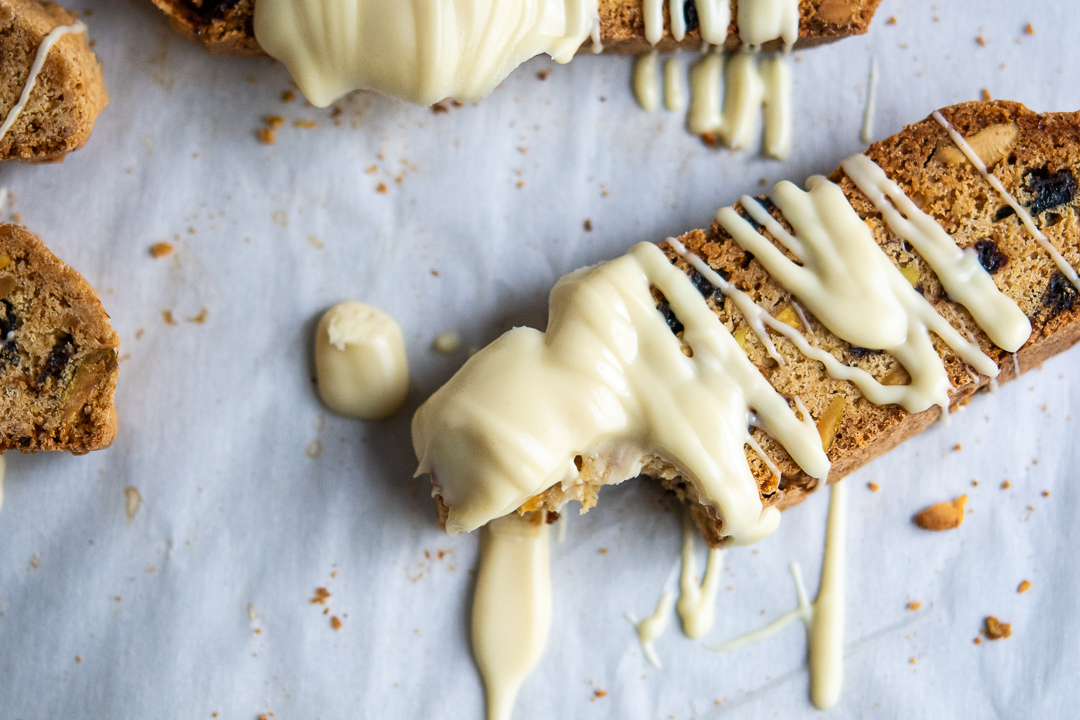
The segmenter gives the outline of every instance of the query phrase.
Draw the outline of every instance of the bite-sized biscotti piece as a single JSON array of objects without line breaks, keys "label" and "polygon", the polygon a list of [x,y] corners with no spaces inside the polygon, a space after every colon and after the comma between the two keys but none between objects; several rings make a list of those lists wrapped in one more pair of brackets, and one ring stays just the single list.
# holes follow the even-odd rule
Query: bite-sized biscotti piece
[{"label": "bite-sized biscotti piece", "polygon": [[109,446],[115,437],[117,426],[114,397],[118,368],[117,350],[120,342],[93,288],[83,277],[52,254],[35,235],[18,225],[0,225],[0,451],[58,450],[81,454]]},{"label": "bite-sized biscotti piece", "polygon": [[98,116],[108,102],[101,65],[89,46],[85,27],[73,13],[52,2],[33,0],[0,0],[0,121],[6,128],[0,138],[0,159],[29,162],[58,161],[71,151],[82,147],[88,139]]},{"label": "bite-sized biscotti piece", "polygon": [[[200,42],[212,53],[234,55],[262,55],[254,36],[253,24],[255,0],[152,0],[169,16],[171,24],[182,34]],[[880,0],[800,0],[800,22],[798,47],[809,47],[866,32]],[[606,53],[634,53],[646,51],[650,46],[645,39],[644,0],[599,0],[600,36]],[[676,43],[670,33],[670,18],[666,3],[664,9],[665,34],[657,46],[660,51],[669,51],[677,47],[698,48],[701,44],[695,0],[687,0],[684,6],[687,31],[682,43]],[[738,0],[731,0],[731,22],[728,29],[727,49],[735,49],[739,46],[737,16]],[[779,41],[765,44],[766,49],[779,48]],[[586,42],[584,48],[589,49],[590,43]]]}]

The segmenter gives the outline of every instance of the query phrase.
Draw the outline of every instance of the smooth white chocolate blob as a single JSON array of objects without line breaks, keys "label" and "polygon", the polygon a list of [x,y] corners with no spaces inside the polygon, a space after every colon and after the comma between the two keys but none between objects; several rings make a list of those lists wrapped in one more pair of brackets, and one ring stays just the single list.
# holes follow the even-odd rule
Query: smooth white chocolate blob
[{"label": "smooth white chocolate blob", "polygon": [[723,46],[726,41],[731,20],[730,0],[697,0],[696,5],[699,21],[699,31],[704,42],[717,46]]},{"label": "smooth white chocolate blob", "polygon": [[740,39],[745,45],[756,46],[777,38],[781,38],[786,46],[792,46],[798,40],[800,15],[798,0],[739,0],[737,7],[737,17]]},{"label": "smooth white chocolate blob", "polygon": [[1058,268],[1078,291],[1080,288],[1080,277],[1075,270],[1035,224],[1031,216],[1005,188],[997,177],[990,173],[982,159],[939,111],[933,111],[932,116],[948,133],[951,139],[987,182],[997,191],[999,195],[1014,211],[1029,232],[1043,249],[1050,254]]},{"label": "smooth white chocolate blob", "polygon": [[664,66],[664,105],[666,110],[674,112],[681,110],[687,105],[686,88],[682,65],[676,54],[666,58]]},{"label": "smooth white chocolate blob", "polygon": [[[566,275],[553,289],[547,333],[523,327],[511,330],[472,358],[416,412],[413,423],[414,448],[420,461],[417,474],[430,473],[434,490],[449,510],[445,529],[452,534],[473,529],[520,506],[525,501],[557,483],[579,483],[574,458],[587,456],[603,484],[613,484],[638,475],[644,456],[655,455],[675,465],[723,521],[724,533],[737,543],[752,542],[770,533],[780,518],[777,510],[762,507],[757,484],[746,461],[744,448],[752,409],[758,426],[780,442],[810,476],[824,478],[830,468],[813,421],[806,413],[801,420],[749,360],[685,274],[675,268],[655,245],[641,243],[622,258]],[[684,327],[682,341],[673,334],[650,293],[656,286]]]},{"label": "smooth white chocolate blob", "polygon": [[757,125],[757,117],[761,111],[765,88],[757,65],[758,57],[756,52],[738,51],[727,58],[723,120],[718,133],[725,145],[735,150],[745,149],[751,145]]},{"label": "smooth white chocolate blob", "polygon": [[666,590],[659,599],[652,615],[640,621],[631,613],[626,613],[627,619],[634,625],[643,655],[650,664],[657,668],[662,668],[662,664],[655,650],[655,642],[663,633],[666,629],[674,603],[674,594]]},{"label": "smooth white chocolate blob", "polygon": [[687,130],[695,136],[718,132],[723,123],[722,104],[724,57],[720,52],[712,51],[706,53],[692,65],[690,72],[690,98],[687,119]]},{"label": "smooth white chocolate blob", "polygon": [[654,51],[638,55],[635,59],[633,74],[633,87],[635,98],[641,108],[647,112],[653,112],[659,107],[658,54]]},{"label": "smooth white chocolate blob", "polygon": [[481,559],[472,610],[472,640],[475,657],[486,687],[489,720],[509,720],[518,690],[539,660],[547,640],[552,618],[552,594],[550,578],[550,530],[541,512],[523,516],[513,514],[492,521],[482,531]]},{"label": "smooth white chocolate blob", "polygon": [[569,61],[598,24],[598,0],[316,0],[260,0],[255,4],[254,29],[257,42],[268,54],[284,63],[309,101],[322,108],[352,90],[372,90],[425,106],[450,97],[467,103],[487,96],[514,68],[531,57],[545,53],[561,64]]},{"label": "smooth white chocolate blob", "polygon": [[0,141],[4,138],[18,119],[28,102],[33,89],[51,48],[64,36],[68,34],[77,34],[86,32],[87,28],[80,20],[72,24],[54,27],[43,39],[38,47],[27,78],[17,101],[9,110],[3,122],[0,126]]},{"label": "smooth white chocolate blob", "polygon": [[314,354],[319,395],[329,408],[341,414],[367,419],[381,419],[393,414],[404,401],[408,389],[409,375],[403,337],[399,326],[388,314],[368,304],[350,301],[335,305],[322,316],[316,330]]},{"label": "smooth white chocolate blob", "polygon": [[723,548],[710,548],[705,575],[699,586],[696,576],[697,570],[693,525],[687,517],[683,526],[683,546],[681,555],[680,594],[676,607],[682,622],[684,634],[691,639],[698,639],[708,633],[714,623],[716,597],[720,583],[723,558]]},{"label": "smooth white chocolate blob", "polygon": [[759,70],[764,90],[763,102],[764,130],[764,153],[773,158],[782,160],[789,156],[792,144],[793,120],[791,100],[792,82],[790,57],[786,54],[775,54],[761,58]]}]

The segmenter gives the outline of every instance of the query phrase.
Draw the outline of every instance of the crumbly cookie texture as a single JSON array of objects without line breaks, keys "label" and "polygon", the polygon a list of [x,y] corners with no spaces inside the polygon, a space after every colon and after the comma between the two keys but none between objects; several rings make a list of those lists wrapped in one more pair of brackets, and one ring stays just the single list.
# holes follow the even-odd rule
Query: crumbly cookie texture
[{"label": "crumbly cookie texture", "polygon": [[[922,210],[935,218],[962,248],[974,248],[999,289],[1013,300],[1032,321],[1033,333],[1015,357],[993,345],[964,308],[950,301],[935,274],[885,224],[873,205],[839,169],[832,175],[882,248],[949,322],[973,333],[983,351],[1000,366],[999,383],[1009,380],[1080,341],[1080,295],[1014,214],[969,162],[955,162],[947,132],[929,117],[870,147],[867,152]],[[989,169],[1031,214],[1035,222],[1073,267],[1080,266],[1080,113],[1036,114],[1017,102],[969,102],[940,111],[966,137],[993,138],[974,148],[995,162]],[[730,300],[716,292],[707,301],[771,384],[787,399],[802,398],[817,422],[832,466],[827,482],[836,481],[931,425],[941,415],[938,407],[912,414],[897,406],[879,407],[866,400],[852,383],[830,378],[820,363],[807,359],[781,335],[771,335],[786,364],[782,367],[772,360]],[[794,299],[716,223],[708,230],[692,230],[678,240],[768,311],[782,319]],[[751,432],[782,472],[778,480],[754,452],[746,451],[764,503],[786,510],[824,484],[804,474],[778,442],[756,428]],[[804,333],[842,362],[862,368],[887,385],[907,383],[907,373],[889,354],[851,346],[834,335],[810,314]],[[724,543],[723,525],[710,506],[700,503],[694,488],[674,466],[656,457],[646,458],[643,474],[658,479],[687,503],[710,546]],[[935,337],[935,342],[955,389],[950,398],[952,408],[968,404],[976,394],[989,391],[990,380],[969,374],[964,362]],[[558,485],[525,503],[523,510],[559,509],[562,500],[578,499],[587,507],[595,503],[596,484],[574,491],[582,497],[566,498]],[[693,278],[701,278],[669,248],[662,245],[672,262]],[[580,476],[587,482],[595,476],[586,457]],[[774,207],[771,214],[790,231],[790,227]],[[984,131],[1001,125],[1016,131]],[[1012,138],[1003,151],[1001,136]]]},{"label": "crumbly cookie texture", "polygon": [[[99,114],[108,103],[102,67],[90,47],[86,32],[65,34],[50,50],[24,107],[15,123],[0,141],[0,160],[31,162],[59,161],[70,151],[80,148],[87,142]],[[38,49],[47,34],[56,27],[76,23],[76,15],[54,3],[35,0],[0,0],[0,95],[0,123],[17,102],[25,86]]]},{"label": "crumbly cookie texture", "polygon": [[0,225],[0,451],[58,450],[81,454],[109,446],[115,437],[117,426],[114,397],[118,368],[117,352],[120,342],[93,288],[83,277],[52,254],[35,235],[18,225]]},{"label": "crumbly cookie texture", "polygon": [[[253,26],[254,0],[153,0],[168,16],[173,27],[182,34],[200,42],[212,53],[232,55],[261,55],[262,51],[255,40]],[[866,32],[880,0],[800,0],[800,39],[795,47],[807,47],[827,43],[841,38]],[[625,54],[643,52],[649,49],[644,33],[643,0],[599,0],[600,33],[605,52]],[[694,0],[686,2],[687,35],[681,43],[676,43],[667,29],[657,48],[661,51],[670,51],[677,47],[698,48],[701,43]],[[731,0],[733,18],[728,30],[727,49],[736,49],[739,45],[736,8],[738,0]],[[666,3],[664,10],[665,28],[671,27]],[[767,50],[779,47],[779,41],[765,45]],[[583,47],[587,51],[591,44],[587,41]]]}]

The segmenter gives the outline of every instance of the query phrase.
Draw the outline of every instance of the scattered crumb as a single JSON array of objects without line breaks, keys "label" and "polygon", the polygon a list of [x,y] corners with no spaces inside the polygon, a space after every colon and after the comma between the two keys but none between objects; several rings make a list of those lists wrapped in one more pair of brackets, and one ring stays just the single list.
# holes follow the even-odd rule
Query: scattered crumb
[{"label": "scattered crumb", "polygon": [[258,139],[260,143],[268,145],[276,145],[276,134],[274,130],[269,128],[263,128],[258,131]]},{"label": "scattered crumb", "polygon": [[437,103],[431,106],[431,110],[433,114],[442,114],[449,113],[449,107],[443,102]]},{"label": "scattered crumb", "polygon": [[156,259],[167,256],[173,253],[174,247],[171,243],[165,242],[158,242],[150,247],[149,251],[151,256]]},{"label": "scattered crumb", "polygon": [[80,656],[75,656],[75,661],[77,664],[81,664],[82,662],[82,660]]},{"label": "scattered crumb", "polygon": [[962,449],[962,445],[958,443],[952,447],[953,452],[954,451],[961,451]]},{"label": "scattered crumb", "polygon": [[1011,636],[1011,624],[1002,622],[997,618],[993,616],[987,616],[984,620],[984,631],[987,638],[993,640],[1007,638]]},{"label": "scattered crumb", "polygon": [[373,164],[367,168],[365,172],[368,174],[372,174],[376,173],[378,169],[377,165]]},{"label": "scattered crumb", "polygon": [[1050,495],[1049,491],[1044,490],[1041,494],[1044,498],[1049,496]]},{"label": "scattered crumb", "polygon": [[710,132],[706,132],[700,136],[702,141],[707,147],[713,148],[718,147],[719,141],[715,133]]},{"label": "scattered crumb", "polygon": [[435,336],[433,343],[433,348],[438,352],[442,354],[453,354],[461,347],[461,336],[456,332],[443,332]]},{"label": "scattered crumb", "polygon": [[305,449],[305,454],[312,459],[316,459],[321,456],[323,449],[322,443],[317,438],[312,440],[311,440]]},{"label": "scattered crumb", "polygon": [[1018,585],[1017,592],[1021,594],[1027,592],[1031,588],[1032,584],[1031,582],[1025,579]]},{"label": "scattered crumb", "polygon": [[537,73],[537,78],[543,81],[547,79],[550,74],[550,70],[542,70]]},{"label": "scattered crumb", "polygon": [[976,637],[973,641],[975,645],[981,645],[982,643],[982,641],[980,637]]},{"label": "scattered crumb", "polygon": [[981,89],[981,101],[988,102],[992,100],[991,92],[986,88]]},{"label": "scattered crumb", "polygon": [[609,694],[605,690],[598,688],[594,690],[594,697],[596,699],[605,697]]},{"label": "scattered crumb", "polygon": [[297,120],[293,122],[293,128],[306,129],[317,129],[319,126],[318,122],[310,120]]},{"label": "scattered crumb", "polygon": [[608,548],[603,548],[599,549],[599,554],[603,556],[608,554]]},{"label": "scattered crumb", "polygon": [[593,232],[593,225],[591,219],[586,218],[583,224],[584,230],[587,232]]},{"label": "scattered crumb", "polygon": [[519,146],[516,148],[518,152],[524,155],[527,155],[530,149],[526,146]]},{"label": "scattered crumb", "polygon": [[978,481],[973,479],[971,482],[972,487],[977,487],[978,485]]},{"label": "scattered crumb", "polygon": [[440,275],[439,271],[435,269],[430,269],[430,274],[434,277],[438,278]]},{"label": "scattered crumb", "polygon": [[909,660],[909,664],[914,665],[916,664],[916,658],[914,657],[910,657]]},{"label": "scattered crumb", "polygon": [[291,103],[295,101],[296,97],[296,93],[291,90],[286,90],[281,93],[281,98],[282,102],[287,103]]},{"label": "scattered crumb", "polygon": [[1001,483],[1000,487],[1002,490],[1006,490],[1010,488],[1011,486],[1009,480],[1005,480]]},{"label": "scattered crumb", "polygon": [[962,495],[954,500],[935,504],[921,511],[914,516],[913,520],[915,524],[924,529],[934,531],[939,531],[957,528],[963,523],[964,510],[967,499],[967,495]]},{"label": "scattered crumb", "polygon": [[309,245],[317,249],[324,249],[324,244],[317,236],[313,234],[309,234],[307,240]]},{"label": "scattered crumb", "polygon": [[330,625],[333,630],[337,631],[341,630],[342,626],[343,626],[341,620],[336,616],[332,616],[330,619]]},{"label": "scattered crumb", "polygon": [[272,212],[271,218],[275,223],[284,228],[289,227],[289,216],[286,210],[281,209]]},{"label": "scattered crumb", "polygon": [[162,310],[162,317],[164,322],[169,325],[176,325],[177,323],[173,316],[172,312],[169,310]]},{"label": "scattered crumb", "polygon": [[876,483],[871,481],[867,483],[867,488],[873,492],[877,492],[880,490],[880,486]]},{"label": "scattered crumb", "polygon": [[918,611],[921,607],[921,602],[917,601],[912,601],[907,604],[906,609],[913,611]]},{"label": "scattered crumb", "polygon": [[280,116],[266,116],[264,121],[270,130],[277,130],[283,128],[285,120]]},{"label": "scattered crumb", "polygon": [[196,324],[203,324],[207,321],[208,317],[208,308],[202,307],[197,315],[191,317],[187,317],[184,319],[188,322]]},{"label": "scattered crumb", "polygon": [[253,622],[259,618],[252,603],[249,603],[246,608],[249,621]]},{"label": "scattered crumb", "polygon": [[1025,34],[1030,35],[1035,35],[1035,30],[1032,24],[1028,22],[1024,29]]},{"label": "scattered crumb", "polygon": [[377,187],[376,191],[381,194],[385,194],[388,192],[388,188],[384,182],[380,182]]},{"label": "scattered crumb", "polygon": [[327,600],[331,595],[327,589],[323,587],[317,587],[315,591],[315,596],[308,602],[311,604],[318,604],[325,605]]},{"label": "scattered crumb", "polygon": [[523,181],[519,181],[518,183],[517,181],[516,187],[519,189],[521,189],[525,187],[525,183]]},{"label": "scattered crumb", "polygon": [[886,25],[893,26],[897,25],[898,21],[896,17],[895,16],[891,16],[886,20]]},{"label": "scattered crumb", "polygon": [[132,522],[141,506],[143,499],[137,488],[133,486],[128,486],[124,488],[125,504],[125,511],[128,522]]},{"label": "scattered crumb", "polygon": [[986,41],[984,37],[980,35],[981,36],[977,36],[976,41],[979,46],[983,46],[983,48],[986,44]]}]

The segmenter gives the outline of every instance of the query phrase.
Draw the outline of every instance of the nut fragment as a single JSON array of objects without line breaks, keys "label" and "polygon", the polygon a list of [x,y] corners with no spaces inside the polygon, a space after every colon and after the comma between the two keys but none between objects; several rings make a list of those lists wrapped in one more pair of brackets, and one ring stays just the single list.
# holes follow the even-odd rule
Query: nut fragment
[{"label": "nut fragment", "polygon": [[5,254],[0,253],[0,270],[7,268],[12,262],[12,258]]},{"label": "nut fragment", "polygon": [[914,287],[919,283],[919,269],[913,264],[900,267],[900,272],[910,284]]},{"label": "nut fragment", "polygon": [[964,512],[967,496],[963,495],[954,500],[935,504],[921,511],[913,517],[913,521],[921,528],[932,531],[940,531],[958,528],[962,523],[964,518]]},{"label": "nut fragment", "polygon": [[803,330],[803,325],[796,311],[792,305],[788,305],[775,316],[775,319],[788,325],[797,330]]},{"label": "nut fragment", "polygon": [[79,363],[66,390],[62,399],[63,410],[61,414],[61,420],[64,425],[70,423],[91,397],[100,384],[116,371],[118,362],[116,351],[110,348],[103,348],[91,352]]},{"label": "nut fragment", "polygon": [[[1013,123],[1004,123],[986,127],[973,135],[965,139],[970,147],[988,168],[994,165],[1005,157],[1018,140],[1020,133],[1019,128]],[[968,161],[963,152],[952,144],[948,144],[938,148],[934,155],[951,167]]]},{"label": "nut fragment", "polygon": [[1006,638],[1011,637],[1011,623],[1004,623],[994,616],[987,616],[984,620],[984,629],[986,637],[991,640]]},{"label": "nut fragment", "polygon": [[846,410],[846,400],[842,397],[835,397],[818,419],[817,428],[821,439],[823,450],[828,451],[836,435]]}]

